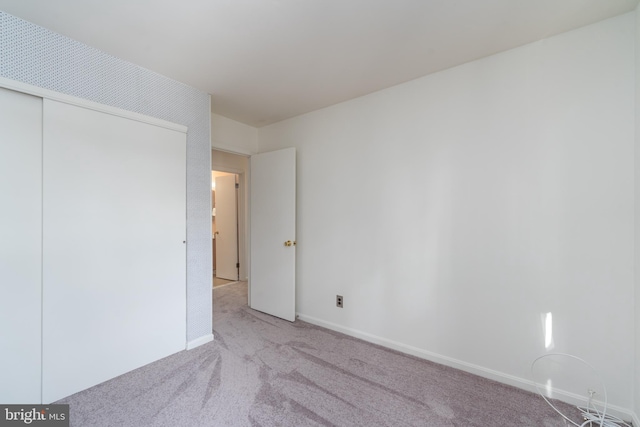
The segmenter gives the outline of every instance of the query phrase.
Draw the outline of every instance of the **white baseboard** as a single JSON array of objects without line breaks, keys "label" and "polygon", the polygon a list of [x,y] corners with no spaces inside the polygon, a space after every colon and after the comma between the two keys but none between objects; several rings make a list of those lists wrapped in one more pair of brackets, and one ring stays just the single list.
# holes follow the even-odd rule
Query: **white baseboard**
[{"label": "white baseboard", "polygon": [[[296,314],[300,320],[376,344],[427,360],[467,372],[505,384],[536,393],[537,391],[533,381],[490,369],[477,365],[469,363],[422,349],[357,330],[349,328],[299,313]],[[609,404],[606,412],[626,420],[633,420],[633,426],[640,426],[640,421],[635,413],[628,409]],[[573,405],[586,405],[587,401],[586,397],[560,390],[554,390],[554,397],[560,400]]]},{"label": "white baseboard", "polygon": [[210,334],[203,336],[191,341],[187,342],[186,349],[186,350],[190,350],[195,348],[212,341],[214,340],[214,338],[213,334]]}]

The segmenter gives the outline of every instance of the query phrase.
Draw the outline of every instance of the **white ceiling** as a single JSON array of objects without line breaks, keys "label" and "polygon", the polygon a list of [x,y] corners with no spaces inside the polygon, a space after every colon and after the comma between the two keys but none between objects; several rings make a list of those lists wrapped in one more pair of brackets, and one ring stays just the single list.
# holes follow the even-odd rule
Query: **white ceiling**
[{"label": "white ceiling", "polygon": [[441,70],[633,10],[640,0],[181,0],[0,0],[0,10],[32,22],[164,75],[213,94],[213,111],[229,118],[258,127],[382,89]]}]

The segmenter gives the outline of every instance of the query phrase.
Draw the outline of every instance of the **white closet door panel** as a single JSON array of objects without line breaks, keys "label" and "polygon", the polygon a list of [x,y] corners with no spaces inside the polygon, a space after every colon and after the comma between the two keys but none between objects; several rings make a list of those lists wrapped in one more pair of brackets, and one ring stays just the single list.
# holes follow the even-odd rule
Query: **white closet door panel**
[{"label": "white closet door panel", "polygon": [[43,167],[44,180],[43,267],[43,401],[51,402],[184,349],[186,342],[186,307],[185,262],[186,135],[180,132],[58,102],[44,100],[44,144]]},{"label": "white closet door panel", "polygon": [[41,274],[42,238],[42,99],[28,95],[0,88],[0,402],[7,404],[16,403],[40,403],[41,397]]}]

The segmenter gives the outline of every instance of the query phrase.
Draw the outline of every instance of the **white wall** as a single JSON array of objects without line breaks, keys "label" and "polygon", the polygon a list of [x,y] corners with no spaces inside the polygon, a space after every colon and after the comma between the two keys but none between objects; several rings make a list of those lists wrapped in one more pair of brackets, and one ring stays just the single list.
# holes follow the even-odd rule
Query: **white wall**
[{"label": "white wall", "polygon": [[635,328],[635,348],[634,407],[634,411],[636,415],[635,423],[640,423],[640,314],[640,109],[640,5],[635,12],[636,29],[635,36],[635,56],[636,60],[635,89],[636,110],[635,121],[635,160],[636,164],[635,173],[635,200],[636,204],[635,219]]},{"label": "white wall", "polygon": [[212,163],[212,170],[227,171],[231,170],[234,173],[247,173],[249,169],[249,157],[221,151],[213,149],[212,152],[211,165]]},{"label": "white wall", "polygon": [[[301,318],[526,387],[532,361],[545,352],[541,313],[553,312],[555,352],[565,352],[585,358],[600,371],[609,390],[610,403],[632,409],[634,355],[634,14],[628,14],[337,105],[259,129],[260,152],[293,146],[298,150],[297,308]],[[335,294],[344,295],[344,309],[335,308]]]},{"label": "white wall", "polygon": [[256,128],[227,118],[214,113],[211,113],[211,147],[215,149],[241,154],[250,155],[258,152],[258,132]]}]

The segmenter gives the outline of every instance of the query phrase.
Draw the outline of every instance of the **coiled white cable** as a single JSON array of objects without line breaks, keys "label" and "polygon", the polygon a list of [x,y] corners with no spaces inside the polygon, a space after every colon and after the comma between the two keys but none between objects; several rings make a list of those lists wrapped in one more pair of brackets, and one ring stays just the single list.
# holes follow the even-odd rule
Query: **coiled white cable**
[{"label": "coiled white cable", "polygon": [[[594,367],[584,360],[576,356],[564,353],[549,353],[536,358],[531,365],[531,372],[534,384],[538,393],[552,409],[564,418],[568,422],[577,427],[590,427],[594,426],[607,427],[633,427],[617,417],[610,415],[606,413],[607,407],[607,394],[606,387],[598,372]],[[577,407],[585,421],[581,424],[576,423],[565,415],[552,404],[541,391],[535,378],[534,371],[535,364],[540,360],[551,356],[558,356],[567,357],[579,361],[591,369],[595,372],[602,386],[604,393],[604,401],[602,411],[599,411],[593,401],[593,397],[595,393],[593,390],[588,390],[589,395],[586,407]]]}]

